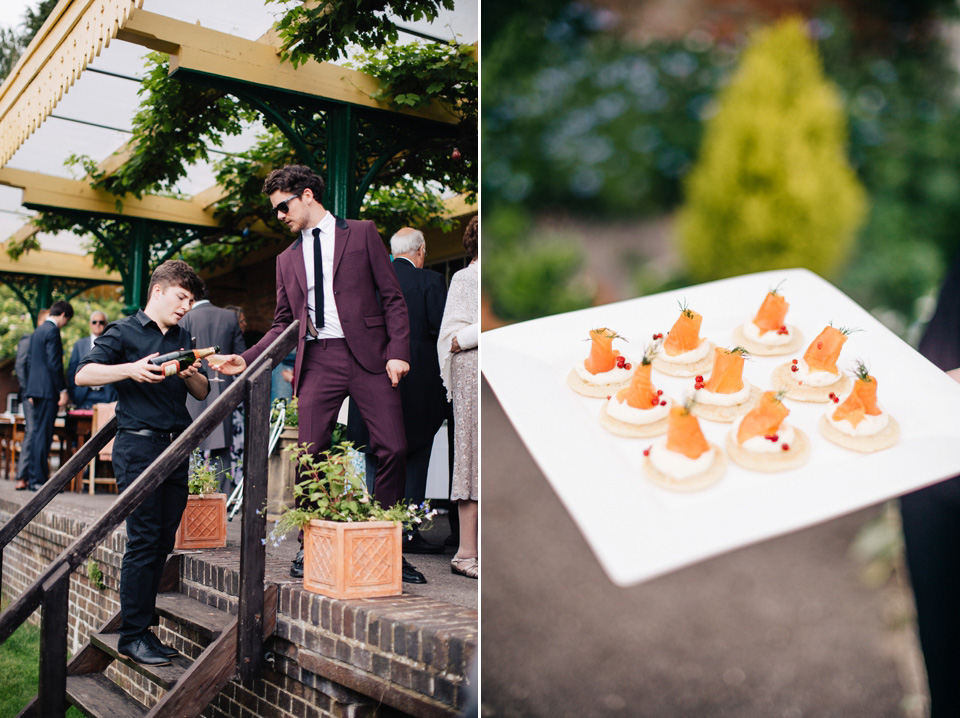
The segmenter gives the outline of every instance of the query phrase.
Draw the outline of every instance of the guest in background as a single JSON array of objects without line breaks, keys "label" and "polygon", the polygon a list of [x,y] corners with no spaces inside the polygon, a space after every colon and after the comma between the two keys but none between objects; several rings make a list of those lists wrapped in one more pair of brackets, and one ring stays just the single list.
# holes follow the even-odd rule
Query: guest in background
[{"label": "guest in background", "polygon": [[[918,632],[925,663],[930,696],[930,718],[951,718],[960,715],[960,600],[960,573],[957,569],[957,556],[960,549],[960,475],[900,497],[900,505],[906,557],[915,599]],[[960,253],[944,282],[935,312],[928,324],[919,346],[920,353],[956,380],[960,382]]]},{"label": "guest in background", "polygon": [[478,396],[479,386],[478,361],[479,315],[478,220],[475,215],[467,226],[463,239],[463,246],[472,259],[468,266],[454,274],[449,289],[437,346],[443,382],[447,389],[447,398],[452,399],[455,425],[454,470],[451,500],[457,501],[460,523],[460,544],[456,555],[451,562],[452,573],[479,579],[478,516],[479,488],[478,465]]},{"label": "guest in background", "polygon": [[[34,433],[35,423],[33,419],[33,405],[27,398],[26,390],[29,370],[29,349],[33,332],[21,338],[18,344],[15,362],[15,371],[19,385],[18,399],[20,403],[21,412],[24,417],[24,435],[21,442],[20,455],[16,472],[16,480],[15,490],[26,490],[28,486],[26,477],[29,463],[30,447]],[[49,315],[49,310],[43,309],[38,312],[37,326],[41,325]]]},{"label": "guest in background", "polygon": [[[408,227],[398,230],[389,241],[394,259],[392,264],[405,300],[410,329],[410,371],[399,383],[405,434],[407,440],[405,500],[420,505],[425,502],[427,478],[434,438],[443,422],[447,408],[446,393],[441,380],[436,347],[446,299],[446,289],[443,276],[437,272],[423,268],[426,256],[425,240],[421,231]],[[415,528],[407,534],[402,548],[405,553],[435,554],[444,552],[444,546],[426,541]],[[348,435],[356,444],[366,446],[369,440],[367,431],[359,412],[351,400],[348,422]],[[373,483],[376,461],[371,453],[365,451],[368,488]]]},{"label": "guest in background", "polygon": [[89,324],[90,328],[90,336],[80,338],[73,345],[67,371],[67,382],[68,394],[74,407],[80,409],[91,409],[95,403],[108,403],[116,401],[117,397],[116,389],[113,385],[97,386],[77,386],[75,382],[75,376],[81,362],[89,353],[93,347],[95,341],[103,332],[107,324],[106,313],[96,309],[90,316]]},{"label": "guest in background", "polygon": [[26,477],[28,490],[37,491],[49,478],[49,453],[52,443],[55,421],[59,409],[66,407],[69,400],[63,366],[63,350],[60,331],[70,320],[74,313],[71,305],[65,301],[57,301],[51,306],[48,317],[39,325],[30,342],[27,373],[28,377],[26,394],[33,407],[34,435],[31,440]]},{"label": "guest in background", "polygon": [[[237,315],[233,310],[217,307],[210,302],[205,288],[202,296],[184,316],[178,325],[192,337],[192,346],[199,348],[219,346],[219,352],[226,355],[242,353],[246,349]],[[218,476],[220,483],[220,491],[229,495],[233,488],[233,469],[231,455],[234,436],[232,411],[203,441],[198,447]],[[189,395],[186,399],[186,407],[193,421],[224,392],[234,380],[234,376],[225,376],[222,381],[211,381],[209,393],[201,400]]]}]

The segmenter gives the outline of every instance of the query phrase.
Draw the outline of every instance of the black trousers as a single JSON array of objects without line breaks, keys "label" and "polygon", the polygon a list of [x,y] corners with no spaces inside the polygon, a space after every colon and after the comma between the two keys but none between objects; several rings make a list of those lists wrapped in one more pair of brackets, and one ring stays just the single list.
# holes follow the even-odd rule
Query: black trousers
[{"label": "black trousers", "polygon": [[[122,564],[120,587],[121,619],[119,643],[122,647],[139,638],[148,630],[154,619],[156,598],[166,559],[173,549],[176,531],[187,502],[188,461],[184,461],[143,502],[126,520],[127,544]],[[118,432],[113,451],[113,463],[119,491],[123,492],[169,446],[168,442],[156,438]]]},{"label": "black trousers", "polygon": [[919,637],[926,666],[931,697],[930,718],[953,718],[960,715],[960,562],[960,476],[901,497],[900,501],[907,560],[915,597]]},{"label": "black trousers", "polygon": [[34,407],[25,397],[20,407],[24,416],[24,436],[21,443],[21,451],[16,472],[16,476],[17,480],[27,481],[29,477],[29,463],[32,459],[30,454],[36,423],[34,417]]},{"label": "black trousers", "polygon": [[26,474],[27,483],[31,486],[39,486],[45,483],[49,476],[49,454],[52,442],[58,406],[58,398],[43,398],[35,397],[31,422],[34,426],[30,440],[28,464]]}]

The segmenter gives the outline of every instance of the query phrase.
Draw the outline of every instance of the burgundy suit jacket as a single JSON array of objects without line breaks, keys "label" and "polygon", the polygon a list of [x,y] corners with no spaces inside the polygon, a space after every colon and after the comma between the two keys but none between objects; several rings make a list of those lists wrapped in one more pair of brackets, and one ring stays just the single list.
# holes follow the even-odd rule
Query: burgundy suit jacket
[{"label": "burgundy suit jacket", "polygon": [[[336,218],[333,270],[333,288],[339,317],[348,348],[363,368],[372,373],[384,373],[388,358],[410,361],[407,307],[388,254],[373,222]],[[307,328],[306,273],[303,256],[302,237],[298,237],[276,260],[276,282],[277,300],[274,320],[270,329],[258,343],[241,355],[249,366],[295,319],[301,320],[292,390],[297,394]]]}]

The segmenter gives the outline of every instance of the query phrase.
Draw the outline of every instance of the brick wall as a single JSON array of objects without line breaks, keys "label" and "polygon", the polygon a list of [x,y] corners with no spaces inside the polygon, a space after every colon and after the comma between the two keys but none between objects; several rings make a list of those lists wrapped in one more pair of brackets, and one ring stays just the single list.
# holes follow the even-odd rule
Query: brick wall
[{"label": "brick wall", "polygon": [[[264,645],[269,661],[262,677],[248,685],[233,680],[202,713],[207,718],[274,718],[344,716],[451,715],[466,702],[468,669],[477,651],[477,611],[417,596],[338,601],[304,591],[298,582],[280,587],[276,634]],[[56,513],[47,508],[4,551],[2,586],[5,598],[16,598],[86,526],[85,519],[69,515],[69,508]],[[75,653],[93,632],[119,609],[118,591],[121,560],[126,541],[125,532],[119,528],[92,554],[103,574],[104,590],[95,588],[82,569],[71,576],[68,648]],[[227,549],[185,554],[181,569],[181,591],[211,606],[236,614],[239,581],[237,549]],[[147,706],[160,698],[160,689],[122,664],[114,663],[108,670],[110,677]],[[206,643],[179,624],[161,619],[157,636],[189,657],[196,657]],[[0,521],[5,521],[20,507],[10,500],[0,500]],[[39,611],[30,620],[39,622]]]}]

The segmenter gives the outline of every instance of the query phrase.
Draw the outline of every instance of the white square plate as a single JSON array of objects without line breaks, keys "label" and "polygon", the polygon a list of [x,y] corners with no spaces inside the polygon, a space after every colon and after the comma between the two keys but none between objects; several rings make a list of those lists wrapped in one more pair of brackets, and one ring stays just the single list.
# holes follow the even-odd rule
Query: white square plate
[{"label": "white square plate", "polygon": [[[960,386],[831,284],[804,268],[757,273],[513,325],[482,333],[481,369],[530,453],[567,508],[610,578],[621,586],[639,582],[723,552],[836,517],[960,473]],[[844,346],[837,366],[851,374],[856,359],[863,359],[878,383],[878,403],[901,423],[901,440],[892,448],[869,455],[846,450],[824,439],[816,424],[829,405],[784,400],[791,411],[788,421],[804,431],[811,440],[811,458],[803,468],[771,474],[750,471],[730,462],[720,484],[695,494],[676,494],[653,484],[642,475],[642,452],[653,440],[615,437],[600,426],[597,418],[605,400],[583,397],[566,387],[567,373],[589,353],[588,330],[605,325],[630,341],[613,343],[634,362],[655,333],[667,333],[679,315],[679,302],[704,316],[700,335],[720,346],[733,347],[732,329],[754,317],[767,291],[782,282],[781,292],[790,305],[786,321],[804,334],[803,347],[794,354],[776,357],[751,356],[745,363],[744,379],[763,390],[773,389],[769,377],[776,366],[802,356],[807,346],[828,323],[856,329]],[[654,385],[681,402],[695,380],[670,377],[654,370]],[[722,447],[731,425],[699,420],[706,439]]]}]

